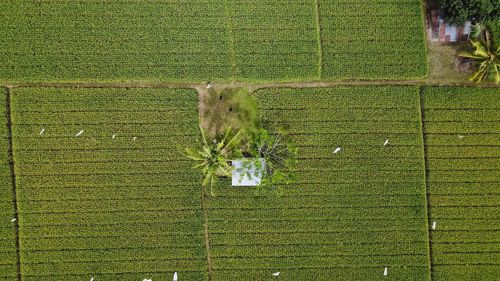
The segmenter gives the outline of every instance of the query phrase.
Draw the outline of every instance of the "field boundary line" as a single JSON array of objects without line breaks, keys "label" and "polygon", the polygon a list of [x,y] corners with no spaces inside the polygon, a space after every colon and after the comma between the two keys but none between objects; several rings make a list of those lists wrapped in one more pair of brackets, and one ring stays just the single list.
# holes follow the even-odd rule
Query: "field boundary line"
[{"label": "field boundary line", "polygon": [[[269,88],[328,88],[340,86],[429,86],[452,87],[485,88],[500,88],[500,85],[496,85],[491,83],[473,84],[469,82],[458,83],[452,81],[432,82],[420,79],[405,79],[401,80],[349,80],[327,81],[308,81],[296,82],[292,81],[284,82],[223,82],[211,81],[214,86],[220,88],[230,88],[245,87],[253,91]],[[121,88],[125,89],[130,88],[139,89],[143,88],[158,89],[192,89],[197,90],[202,89],[206,89],[206,84],[202,82],[185,83],[171,82],[158,82],[146,81],[124,82],[83,82],[76,81],[72,82],[5,82],[0,84],[2,86],[9,89],[20,88]]]},{"label": "field boundary line", "polygon": [[236,54],[235,47],[234,28],[233,19],[231,14],[230,13],[229,5],[228,0],[224,0],[224,12],[226,16],[227,20],[228,38],[229,39],[228,44],[230,58],[231,72],[231,81],[235,81],[237,77],[237,71]]},{"label": "field boundary line", "polygon": [[17,193],[16,178],[14,160],[13,152],[12,129],[12,123],[11,100],[11,89],[4,87],[5,97],[5,101],[6,103],[5,108],[6,120],[8,139],[8,157],[10,172],[12,189],[12,193],[13,215],[15,220],[14,222],[15,235],[16,257],[16,262],[17,280],[20,281],[22,280],[21,271],[20,251],[19,234],[19,218],[17,198]]},{"label": "field boundary line", "polygon": [[211,257],[209,238],[208,219],[208,211],[207,209],[205,195],[206,197],[206,188],[202,186],[201,189],[201,205],[203,212],[204,224],[203,222],[204,232],[204,239],[207,258],[208,274],[208,281],[212,281],[213,279],[213,267]]},{"label": "field boundary line", "polygon": [[323,71],[323,63],[322,42],[322,32],[321,28],[320,9],[320,0],[315,0],[315,8],[316,26],[317,30],[316,35],[317,33],[318,49],[318,78],[321,79],[323,75],[322,73]]},{"label": "field boundary line", "polygon": [[422,142],[422,154],[424,167],[425,193],[426,200],[425,205],[427,212],[427,224],[426,226],[427,230],[428,250],[429,274],[430,272],[429,280],[434,280],[433,263],[432,237],[431,224],[431,214],[430,207],[431,203],[430,198],[430,193],[428,171],[429,164],[428,161],[428,153],[426,143],[427,143],[426,139],[425,128],[424,87],[418,87],[418,93],[420,120],[420,130]]}]

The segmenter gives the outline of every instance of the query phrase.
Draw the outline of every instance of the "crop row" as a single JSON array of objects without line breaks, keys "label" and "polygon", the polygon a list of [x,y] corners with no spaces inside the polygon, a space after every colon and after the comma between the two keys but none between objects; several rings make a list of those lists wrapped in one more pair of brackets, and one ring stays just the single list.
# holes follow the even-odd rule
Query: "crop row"
[{"label": "crop row", "polygon": [[[346,1],[342,4],[337,1],[318,1],[320,18],[323,56],[323,78],[338,79],[353,77],[369,79],[378,78],[390,79],[401,78],[416,78],[425,76],[427,72],[425,45],[422,33],[423,20],[421,13],[421,1],[408,1],[404,3],[392,3],[385,1]],[[389,57],[379,51],[386,52],[391,49]],[[403,26],[405,31],[399,32]]]},{"label": "crop row", "polygon": [[16,278],[17,274],[16,261],[15,227],[14,216],[14,211],[12,197],[12,180],[10,170],[8,151],[8,137],[6,105],[6,93],[4,89],[0,89],[0,108],[2,108],[0,116],[0,280],[11,280]]},{"label": "crop row", "polygon": [[500,112],[495,108],[500,108],[497,89],[479,88],[429,87],[424,89],[424,97],[425,118],[424,131],[427,141],[428,182],[430,193],[430,207],[431,221],[436,223],[435,228],[431,230],[432,258],[436,280],[478,279],[485,280],[494,280],[500,275],[498,250],[500,243],[498,226],[500,222],[500,194],[498,189],[500,149],[498,139],[500,132]]},{"label": "crop row", "polygon": [[[152,272],[155,277],[162,272],[171,276],[175,270],[198,281],[206,278],[206,256],[204,244],[202,211],[200,203],[199,175],[191,169],[191,164],[182,156],[179,145],[194,142],[198,134],[197,121],[197,94],[193,90],[135,89],[65,89],[61,90],[32,88],[12,91],[13,122],[12,127],[20,222],[19,235],[22,242],[20,248],[24,278],[42,280],[78,279],[84,276],[100,276],[105,279],[123,275],[125,279],[146,279]],[[107,112],[108,108],[119,112]]]}]

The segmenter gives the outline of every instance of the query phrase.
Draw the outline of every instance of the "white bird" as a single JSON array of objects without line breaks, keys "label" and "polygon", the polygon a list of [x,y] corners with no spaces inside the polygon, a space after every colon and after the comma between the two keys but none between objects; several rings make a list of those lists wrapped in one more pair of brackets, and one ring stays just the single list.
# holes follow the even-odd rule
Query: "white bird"
[{"label": "white bird", "polygon": [[271,275],[278,277],[277,276],[281,275],[280,274],[280,272],[276,272]]},{"label": "white bird", "polygon": [[143,281],[152,281],[152,279],[143,279]]},{"label": "white bird", "polygon": [[114,133],[112,136],[112,138],[113,140],[116,136]]},{"label": "white bird", "polygon": [[463,139],[465,137],[462,135],[458,135],[459,140],[460,139]]},{"label": "white bird", "polygon": [[437,225],[436,221],[433,221],[432,226],[432,230],[435,230],[436,228],[436,223]]},{"label": "white bird", "polygon": [[12,221],[10,222],[14,222],[18,219],[14,218],[10,220]]},{"label": "white bird", "polygon": [[178,275],[176,271],[173,276],[173,281],[177,281],[178,279]]},{"label": "white bird", "polygon": [[207,89],[211,88],[211,83],[208,83],[207,85]]},{"label": "white bird", "polygon": [[386,276],[388,275],[388,268],[386,267],[385,266],[383,275]]},{"label": "white bird", "polygon": [[138,137],[134,137],[133,140],[135,141],[137,138]]},{"label": "white bird", "polygon": [[386,139],[384,143],[384,147],[388,145],[389,143],[389,139]]},{"label": "white bird", "polygon": [[80,130],[76,135],[77,137],[81,135],[84,131],[85,130]]},{"label": "white bird", "polygon": [[90,281],[94,281],[94,277],[91,277]]},{"label": "white bird", "polygon": [[40,135],[41,135],[46,131],[44,130],[46,129],[42,128],[39,134]]},{"label": "white bird", "polygon": [[335,154],[336,154],[342,150],[342,148],[341,147],[337,147],[333,152]]}]

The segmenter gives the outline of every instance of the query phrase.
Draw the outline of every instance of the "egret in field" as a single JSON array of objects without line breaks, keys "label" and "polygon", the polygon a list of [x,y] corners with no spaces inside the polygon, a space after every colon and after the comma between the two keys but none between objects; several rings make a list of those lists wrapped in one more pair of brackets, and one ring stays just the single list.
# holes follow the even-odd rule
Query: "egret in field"
[{"label": "egret in field", "polygon": [[10,222],[14,222],[18,219],[14,218],[10,220],[12,221]]},{"label": "egret in field", "polygon": [[113,140],[116,136],[114,133],[112,136],[112,138]]},{"label": "egret in field", "polygon": [[133,137],[133,140],[136,141],[137,137]]},{"label": "egret in field", "polygon": [[432,230],[436,230],[436,223],[437,225],[436,221],[433,221],[432,226]]},{"label": "egret in field", "polygon": [[40,135],[41,135],[46,131],[44,130],[46,129],[42,128],[39,134]]},{"label": "egret in field", "polygon": [[90,281],[94,281],[94,277],[91,277]]},{"label": "egret in field", "polygon": [[208,83],[207,85],[207,89],[210,89],[212,87],[211,83]]},{"label": "egret in field", "polygon": [[178,275],[176,271],[173,276],[173,281],[177,281],[178,279]]},{"label": "egret in field", "polygon": [[77,137],[81,135],[82,133],[83,135],[84,130],[83,129],[79,131],[76,135]]},{"label": "egret in field", "polygon": [[342,149],[341,147],[337,147],[333,152],[333,154],[335,154],[339,153]]},{"label": "egret in field", "polygon": [[276,277],[280,276],[280,272],[276,272],[272,274],[272,275]]},{"label": "egret in field", "polygon": [[152,279],[143,279],[143,281],[152,281]]},{"label": "egret in field", "polygon": [[388,275],[388,269],[386,266],[384,269],[383,275],[386,276]]},{"label": "egret in field", "polygon": [[460,139],[463,139],[465,137],[462,135],[458,135],[459,140]]},{"label": "egret in field", "polygon": [[385,147],[386,146],[389,144],[389,139],[386,139],[383,146]]}]

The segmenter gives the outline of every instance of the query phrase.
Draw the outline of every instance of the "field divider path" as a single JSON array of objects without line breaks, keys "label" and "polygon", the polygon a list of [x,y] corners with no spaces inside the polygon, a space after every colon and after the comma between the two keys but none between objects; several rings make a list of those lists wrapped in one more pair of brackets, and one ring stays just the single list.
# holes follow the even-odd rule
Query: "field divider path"
[{"label": "field divider path", "polygon": [[[252,91],[268,88],[329,88],[339,86],[444,86],[488,88],[500,88],[500,85],[496,85],[492,83],[473,84],[465,81],[463,83],[447,82],[436,83],[425,79],[414,79],[410,80],[350,80],[328,81],[283,82],[256,83],[240,82],[212,82],[213,85],[222,88],[230,88],[245,87]],[[58,83],[36,82],[12,83],[6,83],[0,84],[0,86],[11,89],[20,88],[114,88],[141,88],[164,89],[169,89],[188,88],[197,90],[206,88],[206,83],[183,83],[153,82],[138,81],[136,82],[70,82]]]},{"label": "field divider path", "polygon": [[205,197],[206,195],[206,191],[205,187],[201,187],[201,204],[203,212],[204,222],[203,227],[204,225],[204,239],[206,251],[207,260],[208,274],[208,281],[212,281],[213,279],[213,267],[211,257],[209,238],[208,219],[208,214]]},{"label": "field divider path", "polygon": [[321,28],[320,9],[320,0],[314,0],[315,2],[315,11],[316,21],[317,31],[318,51],[318,78],[321,79],[322,77],[323,60],[322,43],[322,32]]},{"label": "field divider path", "polygon": [[430,198],[430,193],[428,179],[428,173],[429,169],[428,160],[428,156],[426,143],[425,124],[424,120],[425,120],[424,102],[423,91],[424,87],[419,87],[419,102],[420,120],[421,124],[420,127],[422,140],[423,152],[424,173],[425,177],[426,199],[427,221],[428,221],[427,229],[428,235],[428,240],[427,238],[428,243],[430,274],[430,281],[434,280],[433,268],[432,243],[431,218],[430,203],[431,205]]},{"label": "field divider path", "polygon": [[11,105],[11,95],[10,88],[5,87],[6,95],[6,107],[5,111],[7,122],[8,144],[8,156],[9,162],[10,174],[12,181],[12,199],[14,211],[13,215],[14,223],[13,221],[15,232],[16,260],[17,281],[22,281],[21,268],[20,254],[19,231],[19,219],[17,199],[17,192],[16,179],[14,159],[13,153],[12,130],[12,122]]}]

